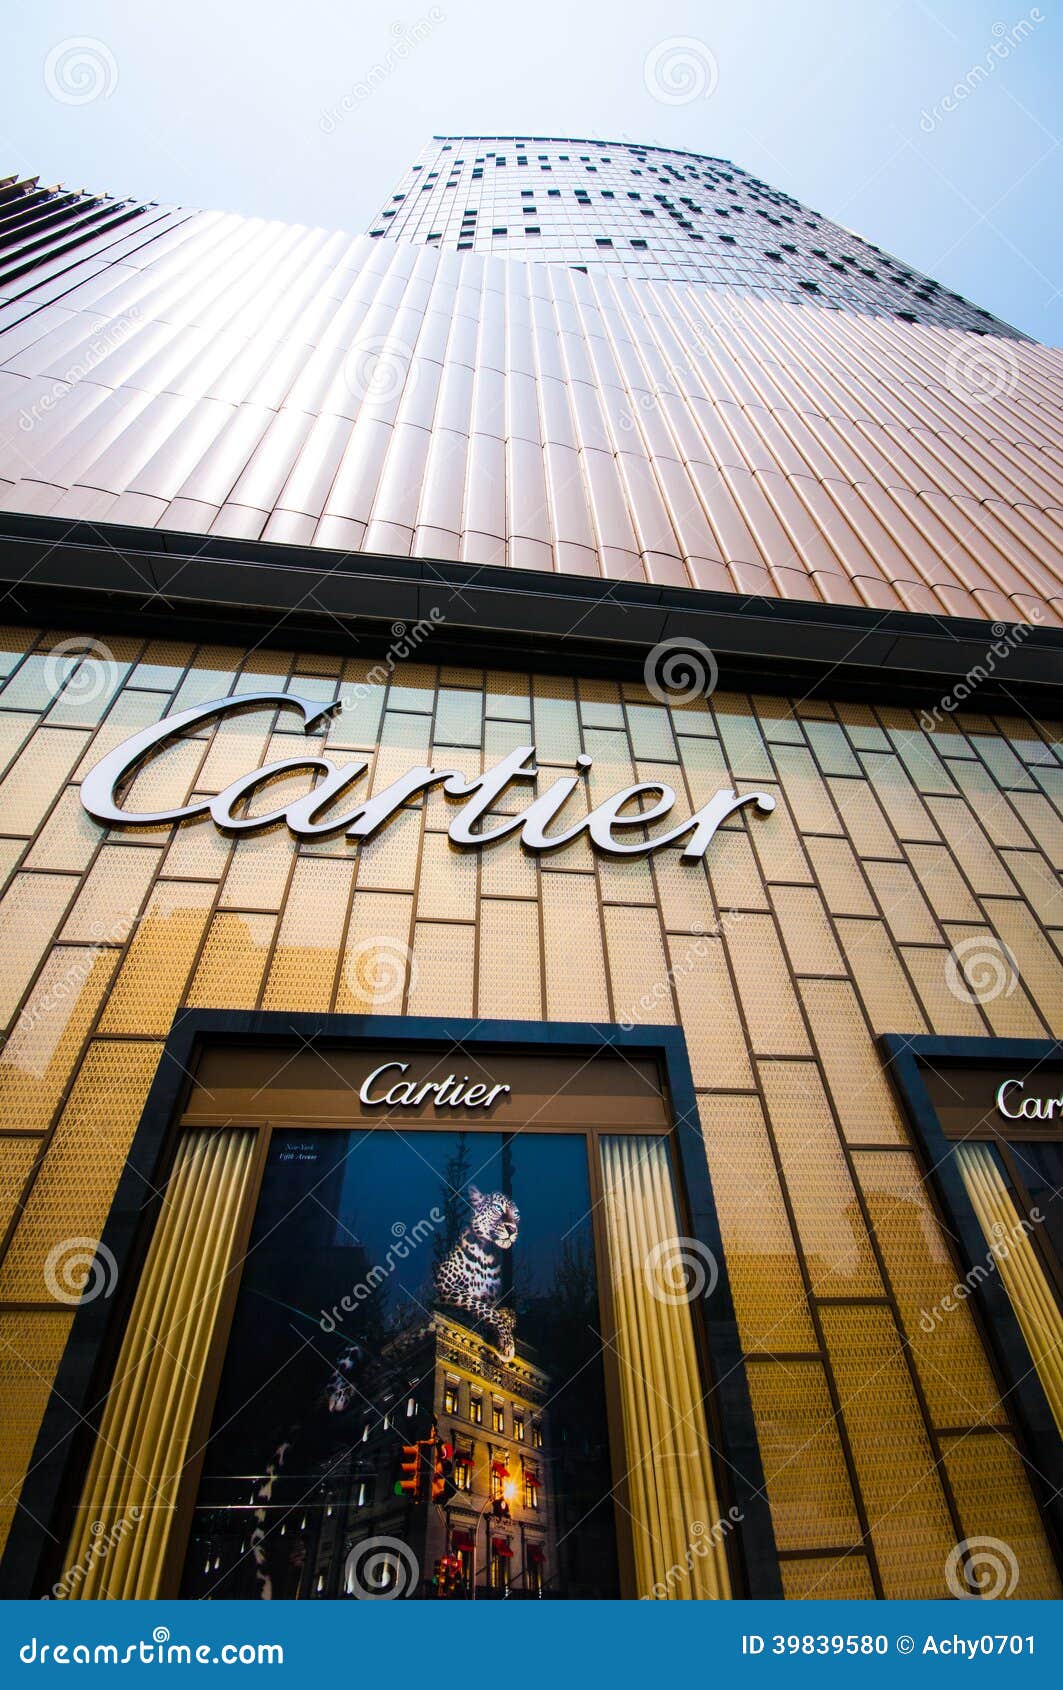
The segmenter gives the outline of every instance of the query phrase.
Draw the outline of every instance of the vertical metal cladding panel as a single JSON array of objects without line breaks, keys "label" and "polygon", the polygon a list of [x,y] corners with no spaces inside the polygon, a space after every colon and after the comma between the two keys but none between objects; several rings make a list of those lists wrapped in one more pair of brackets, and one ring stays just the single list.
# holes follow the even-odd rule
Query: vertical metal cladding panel
[{"label": "vertical metal cladding panel", "polygon": [[957,1567],[957,1594],[989,1598],[1058,1599],[1063,1592],[1033,1499],[1023,1461],[1012,1439],[1005,1434],[960,1435],[943,1440],[945,1467],[953,1488],[970,1547],[969,1562]]},{"label": "vertical metal cladding panel", "polygon": [[[255,1133],[225,1129],[189,1132],[182,1137],[108,1397],[67,1554],[66,1565],[86,1568],[85,1577],[62,1592],[69,1598],[148,1598],[157,1595],[216,1315],[232,1267],[232,1250],[249,1177]],[[92,1554],[100,1522],[114,1545],[107,1557]]]},{"label": "vertical metal cladding panel", "polygon": [[485,898],[480,905],[477,1015],[490,1018],[537,1020],[542,1019],[539,915],[535,904],[529,901]]},{"label": "vertical metal cladding panel", "polygon": [[[707,1555],[691,1554],[692,1541],[720,1516],[688,1302],[653,1288],[678,1246],[680,1228],[665,1141],[630,1136],[601,1139],[604,1209],[610,1263],[638,1593],[684,1598],[725,1598],[732,1594],[723,1543],[713,1542]],[[689,1576],[676,1584],[668,1573],[689,1566]]]},{"label": "vertical metal cladding panel", "polygon": [[893,1152],[854,1152],[856,1172],[901,1315],[933,1424],[938,1428],[1002,1423],[1007,1412],[967,1304],[954,1298],[958,1272],[943,1231],[938,1227],[922,1173],[914,1156]]},{"label": "vertical metal cladding panel", "polygon": [[5,1541],[16,1509],[20,1486],[33,1454],[36,1437],[72,1323],[72,1311],[58,1310],[51,1312],[10,1311],[0,1314],[0,1381],[4,1405],[4,1436],[0,1443],[0,1542]]},{"label": "vertical metal cladding panel", "polygon": [[837,1384],[885,1595],[931,1599],[947,1596],[946,1568],[956,1540],[934,1458],[905,1361],[904,1344],[887,1307],[829,1305],[820,1309],[828,1353]]},{"label": "vertical metal cladding panel", "polygon": [[700,1096],[699,1107],[743,1350],[748,1354],[782,1355],[816,1350],[817,1346],[795,1244],[760,1098],[749,1096],[718,1094]]},{"label": "vertical metal cladding panel", "polygon": [[0,986],[0,1022],[6,1027],[11,1021],[20,1000],[54,936],[76,889],[76,881],[68,875],[16,875],[0,902],[0,944],[5,960],[3,980]]},{"label": "vertical metal cladding panel", "polygon": [[22,1132],[47,1130],[112,980],[120,953],[112,949],[56,945],[48,956],[0,1054],[0,1129]]},{"label": "vertical metal cladding panel", "polygon": [[810,1284],[818,1297],[862,1296],[873,1297],[884,1293],[867,1229],[817,1068],[806,1063],[771,1061],[758,1064],[767,1111],[776,1138],[782,1173],[791,1201]]},{"label": "vertical metal cladding panel", "polygon": [[355,870],[354,863],[302,857],[295,866],[262,1000],[263,1009],[328,1010],[331,1006],[338,951],[345,925]]},{"label": "vertical metal cladding panel", "polygon": [[80,1238],[99,1239],[161,1052],[161,1043],[120,1040],[95,1040],[89,1045],[48,1146],[47,1154],[26,1200],[23,1215],[0,1272],[0,1300],[40,1303],[55,1295],[52,1284],[63,1286],[64,1241]]},{"label": "vertical metal cladding panel", "polygon": [[860,1544],[862,1534],[822,1362],[791,1359],[781,1362],[764,1359],[747,1368],[747,1378],[760,1433],[760,1448],[777,1546],[782,1552]]},{"label": "vertical metal cladding panel", "polygon": [[856,1552],[842,1557],[810,1557],[783,1561],[781,1567],[784,1595],[787,1600],[870,1600],[875,1594],[866,1558],[863,1553]]}]

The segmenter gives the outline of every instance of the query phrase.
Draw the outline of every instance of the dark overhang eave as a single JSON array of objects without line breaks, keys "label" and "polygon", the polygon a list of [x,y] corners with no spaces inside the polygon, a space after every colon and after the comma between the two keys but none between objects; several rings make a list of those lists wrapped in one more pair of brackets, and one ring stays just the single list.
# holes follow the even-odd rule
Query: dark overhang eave
[{"label": "dark overhang eave", "polygon": [[1022,701],[1063,710],[1063,631],[1017,625],[1003,656],[992,653],[1005,640],[999,623],[751,596],[428,559],[353,553],[1,513],[0,518],[0,616],[7,619],[216,641],[295,645],[372,657],[396,642],[395,626],[424,622],[431,633],[421,659],[638,679],[649,650],[666,639],[696,640],[717,658],[721,687],[830,696],[862,695],[930,705],[964,682],[970,698],[1012,709]]}]

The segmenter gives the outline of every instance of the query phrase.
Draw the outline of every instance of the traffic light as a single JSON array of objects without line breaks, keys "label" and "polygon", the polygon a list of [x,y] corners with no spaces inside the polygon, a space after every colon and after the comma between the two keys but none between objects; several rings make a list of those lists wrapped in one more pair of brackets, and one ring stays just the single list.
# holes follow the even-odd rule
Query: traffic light
[{"label": "traffic light", "polygon": [[405,1496],[412,1501],[420,1500],[421,1493],[421,1454],[420,1445],[402,1445],[399,1469],[400,1476],[395,1484],[394,1491],[396,1496]]},{"label": "traffic light", "polygon": [[431,1494],[432,1502],[449,1501],[456,1489],[452,1479],[454,1460],[453,1446],[449,1442],[435,1440]]}]

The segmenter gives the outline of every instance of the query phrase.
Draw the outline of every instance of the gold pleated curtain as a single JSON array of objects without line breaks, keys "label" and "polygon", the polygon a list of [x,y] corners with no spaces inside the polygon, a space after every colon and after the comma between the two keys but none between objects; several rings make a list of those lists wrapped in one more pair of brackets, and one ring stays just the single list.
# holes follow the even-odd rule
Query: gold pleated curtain
[{"label": "gold pleated curtain", "polygon": [[996,1263],[1059,1430],[1063,1433],[1063,1316],[1008,1187],[1002,1170],[989,1145],[965,1144],[958,1147],[955,1154],[969,1195],[988,1242],[995,1247]]},{"label": "gold pleated curtain", "polygon": [[605,1217],[612,1279],[625,1454],[639,1596],[678,1599],[727,1598],[731,1593],[723,1536],[715,1527],[720,1518],[689,1302],[672,1291],[667,1265],[690,1253],[690,1240],[682,1240],[667,1149],[664,1139],[627,1135],[601,1138]]},{"label": "gold pleated curtain", "polygon": [[224,1130],[188,1132],[181,1140],[117,1364],[69,1546],[62,1594],[83,1598],[151,1598],[158,1594],[179,1485],[218,1309],[232,1261],[232,1246],[248,1184],[255,1138],[253,1131]]}]

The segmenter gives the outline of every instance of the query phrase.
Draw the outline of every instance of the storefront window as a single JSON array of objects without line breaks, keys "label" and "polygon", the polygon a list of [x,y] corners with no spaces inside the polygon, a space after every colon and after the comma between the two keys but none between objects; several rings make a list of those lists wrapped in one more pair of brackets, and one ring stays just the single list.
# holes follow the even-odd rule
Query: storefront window
[{"label": "storefront window", "polygon": [[[417,1132],[415,1141],[383,1126],[373,1131],[276,1129],[272,1137],[227,1347],[185,1563],[181,1594],[190,1598],[357,1597],[364,1579],[358,1548],[386,1536],[407,1547],[393,1568],[373,1571],[374,1586],[391,1578],[409,1595],[455,1594],[453,1581],[432,1574],[453,1553],[479,1592],[609,1598],[620,1593],[587,1140],[579,1134]],[[545,1536],[534,1582],[513,1575],[515,1547],[498,1530],[533,1514]],[[478,1464],[474,1450],[444,1443],[454,1432],[436,1417],[456,1413],[465,1388],[474,1425],[489,1411],[492,1443]],[[523,1478],[516,1447],[531,1420],[531,1443],[540,1448],[547,1417],[559,1427],[550,1468]],[[511,1421],[496,1388],[521,1406]],[[485,1260],[494,1279],[483,1294]]]}]

